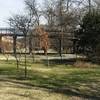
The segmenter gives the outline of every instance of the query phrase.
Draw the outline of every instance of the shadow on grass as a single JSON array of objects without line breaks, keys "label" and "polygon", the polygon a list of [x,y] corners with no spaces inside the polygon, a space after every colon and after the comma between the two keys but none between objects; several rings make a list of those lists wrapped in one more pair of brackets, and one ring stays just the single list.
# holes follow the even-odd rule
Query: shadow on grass
[{"label": "shadow on grass", "polygon": [[[21,86],[17,86],[17,88],[25,88],[29,89],[34,87],[38,87],[36,88],[39,89],[51,92],[52,94],[52,92],[64,94],[70,96],[75,96],[80,97],[85,99],[96,100],[100,100],[100,96],[98,95],[96,95],[91,92],[89,94],[85,93],[83,93],[75,86],[71,86],[61,87],[63,86],[59,84],[61,83],[51,82],[50,81],[48,78],[48,82],[43,82],[45,83],[41,82],[37,84],[26,82],[22,82],[20,81],[19,83],[19,80],[13,81],[14,80],[5,79],[7,80],[3,79],[1,80],[0,78],[0,81],[5,81],[17,84],[20,84]],[[43,79],[42,77],[41,81],[45,81],[47,79]],[[100,92],[96,90],[98,94]],[[41,79],[38,77],[36,77],[40,79],[39,80]],[[23,84],[25,86],[22,86]],[[92,89],[93,91],[93,88]]]},{"label": "shadow on grass", "polygon": [[[100,71],[98,69],[92,70],[93,71],[86,69],[88,70],[81,70],[83,69],[76,71],[74,71],[70,73],[63,74],[59,74],[55,72],[56,73],[46,73],[32,70],[28,70],[28,75],[27,80],[24,80],[24,73],[23,69],[19,69],[21,70],[18,72],[16,71],[16,67],[10,66],[12,67],[7,67],[9,66],[0,68],[0,76],[3,75],[10,75],[11,77],[8,76],[7,78],[2,78],[1,76],[0,81],[4,81],[18,84],[23,85],[25,86],[23,87],[24,86],[20,86],[20,88],[24,88],[28,87],[26,88],[36,87],[44,89],[48,89],[46,90],[52,92],[60,93],[70,96],[78,96],[80,97],[89,99],[94,100],[100,100],[100,79],[99,81],[100,75]],[[15,75],[17,74],[18,76]],[[16,77],[16,81],[15,79]]]},{"label": "shadow on grass", "polygon": [[[54,75],[49,76],[45,76],[45,77],[39,73],[37,72],[29,72],[31,73],[35,73],[31,75],[33,76],[27,78],[27,82],[24,81],[23,77],[20,77],[16,79],[16,81],[11,80],[14,78],[2,79],[0,79],[0,81],[5,81],[14,83],[26,86],[24,87],[23,86],[19,88],[25,88],[28,87],[26,88],[36,87],[44,89],[46,89],[51,92],[54,92],[64,94],[70,96],[77,96],[83,98],[94,100],[100,100],[100,95],[99,91],[100,92],[98,81],[90,79],[89,74],[92,74],[90,73],[89,72],[87,76],[86,73],[82,73],[84,74],[80,76],[81,73],[78,72],[74,73],[69,74],[71,75],[59,76],[60,77],[56,76],[52,76]],[[93,87],[91,83],[92,83],[92,82],[96,84],[96,86],[97,86],[99,87]],[[84,87],[82,89],[78,88],[80,87]],[[87,89],[88,88],[90,89]]]},{"label": "shadow on grass", "polygon": [[[90,77],[94,77],[92,76],[96,77],[95,72],[94,73],[90,72],[85,72],[87,73],[83,72],[84,73],[79,72],[75,72],[68,74],[70,75],[59,76],[59,77],[56,75],[49,76],[50,77],[49,78],[45,78],[45,77],[49,77],[48,76],[37,75],[37,72],[36,75],[34,71],[34,75],[31,80],[32,80],[33,84],[36,86],[44,88],[51,89],[51,91],[65,94],[73,96],[79,96],[85,98],[90,98],[98,100],[100,99],[100,86],[99,88],[100,83],[95,79]],[[100,73],[100,71],[97,72],[97,76],[99,79]],[[96,85],[95,87],[90,83],[95,83]],[[87,89],[84,89],[85,88]]]}]

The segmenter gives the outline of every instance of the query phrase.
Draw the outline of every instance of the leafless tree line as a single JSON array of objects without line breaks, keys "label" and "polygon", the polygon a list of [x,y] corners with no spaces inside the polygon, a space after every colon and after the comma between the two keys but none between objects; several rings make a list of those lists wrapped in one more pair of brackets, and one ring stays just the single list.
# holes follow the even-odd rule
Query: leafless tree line
[{"label": "leafless tree line", "polygon": [[[71,35],[75,35],[73,34],[76,28],[78,28],[78,24],[79,25],[82,18],[86,12],[91,12],[92,9],[99,9],[100,2],[98,1],[100,0],[42,0],[42,1],[39,5],[38,0],[25,0],[25,13],[21,14],[23,15],[18,14],[14,15],[13,16],[9,18],[9,22],[11,26],[12,27],[20,31],[24,34],[25,54],[25,78],[27,75],[26,55],[27,43],[27,35],[30,35],[31,38],[34,33],[33,31],[36,27],[37,28],[39,33],[41,34],[40,30],[41,28],[42,30],[41,25],[48,28],[49,29],[53,29],[62,31],[60,33],[61,36],[60,41],[61,48],[60,49],[60,53],[61,53],[63,41],[64,33],[64,31],[67,35],[67,33],[71,33]],[[48,39],[47,32],[46,35],[43,37],[46,37],[44,41],[46,40],[47,41],[43,43],[43,41],[40,43],[43,45],[47,45],[43,47],[41,48],[47,48],[43,50],[45,50],[45,54],[47,54],[48,44]],[[45,31],[42,31],[43,34],[42,35],[46,32]],[[15,57],[17,57],[17,55],[15,52]],[[41,37],[40,41],[42,39]]]}]

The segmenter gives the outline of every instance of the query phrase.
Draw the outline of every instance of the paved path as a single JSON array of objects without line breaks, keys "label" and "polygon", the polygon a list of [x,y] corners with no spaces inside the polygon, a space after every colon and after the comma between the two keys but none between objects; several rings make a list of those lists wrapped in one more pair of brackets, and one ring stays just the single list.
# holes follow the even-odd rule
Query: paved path
[{"label": "paved path", "polygon": [[[36,59],[40,60],[38,59],[46,60],[47,59],[52,60],[57,59],[55,60],[60,60],[61,58],[60,56],[48,56],[48,59],[46,56],[42,55],[35,55],[35,59]],[[72,54],[63,54],[62,56],[62,59],[75,59],[76,57],[79,58],[83,58],[83,56]],[[0,55],[0,60],[6,60],[8,57],[8,60],[16,60],[14,56],[8,55]]]}]

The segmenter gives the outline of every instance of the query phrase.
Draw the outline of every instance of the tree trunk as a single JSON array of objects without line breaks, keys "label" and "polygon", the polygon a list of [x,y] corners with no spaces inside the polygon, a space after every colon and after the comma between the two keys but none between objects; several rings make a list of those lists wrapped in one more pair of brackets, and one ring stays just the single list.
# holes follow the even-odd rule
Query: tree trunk
[{"label": "tree trunk", "polygon": [[26,42],[27,44],[26,39],[26,34],[25,36],[25,42],[24,40],[25,44],[25,63],[24,61],[25,67],[25,78],[27,78],[27,65],[26,62],[27,64],[26,59],[26,50],[27,52],[26,48],[27,50],[26,46]]},{"label": "tree trunk", "polygon": [[88,0],[89,4],[89,13],[91,13],[91,0]]}]

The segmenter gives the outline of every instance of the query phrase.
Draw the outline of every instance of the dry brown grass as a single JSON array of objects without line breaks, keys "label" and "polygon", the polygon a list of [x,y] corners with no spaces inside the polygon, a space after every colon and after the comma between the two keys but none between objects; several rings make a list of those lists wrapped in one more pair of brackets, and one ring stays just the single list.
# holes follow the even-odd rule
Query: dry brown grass
[{"label": "dry brown grass", "polygon": [[74,63],[74,67],[85,68],[94,68],[98,66],[98,65],[90,63],[90,62],[78,61]]},{"label": "dry brown grass", "polygon": [[63,94],[52,92],[51,92],[48,90],[36,87],[26,86],[15,82],[15,80],[13,81],[8,80],[6,81],[0,81],[0,100],[87,100],[89,99],[84,99],[80,97],[74,96],[70,96],[70,97]]},{"label": "dry brown grass", "polygon": [[[51,92],[48,90],[36,87],[27,86],[20,84],[19,84],[14,81],[9,82],[11,81],[9,80],[7,81],[0,81],[0,100],[86,100],[88,99],[84,99],[80,97],[74,96],[70,96],[70,97],[63,94],[52,92]],[[17,81],[18,83],[18,80]],[[16,83],[13,83],[14,82]]]},{"label": "dry brown grass", "polygon": [[[2,61],[0,63],[0,100],[97,100],[95,99],[87,99],[93,97],[95,98],[100,97],[99,94],[100,96],[100,72],[99,67],[97,68],[88,68],[80,69],[82,68],[77,68],[78,66],[80,67],[82,66],[87,67],[93,65],[91,66],[95,66],[90,63],[80,62],[78,62],[75,64],[76,68],[70,65],[56,65],[47,67],[46,65],[42,64],[33,64],[30,66],[28,66],[28,74],[29,78],[26,80],[22,80],[24,79],[20,77],[23,75],[23,70],[21,67],[20,72],[16,73],[15,63],[11,61],[8,62]],[[83,96],[87,96],[86,98]],[[55,90],[58,89],[57,91]],[[16,77],[18,78],[15,78]],[[52,88],[49,88],[50,87]],[[67,91],[64,91],[65,90]]]}]

